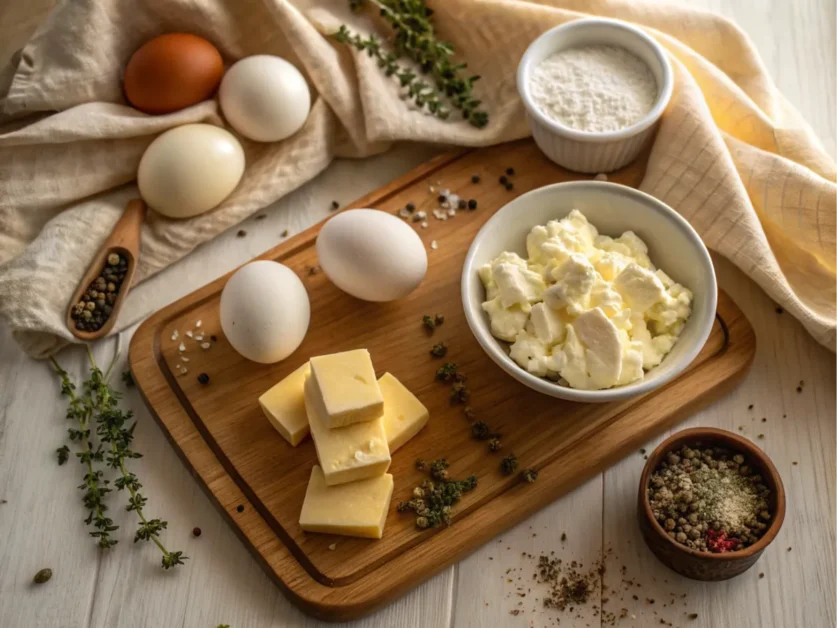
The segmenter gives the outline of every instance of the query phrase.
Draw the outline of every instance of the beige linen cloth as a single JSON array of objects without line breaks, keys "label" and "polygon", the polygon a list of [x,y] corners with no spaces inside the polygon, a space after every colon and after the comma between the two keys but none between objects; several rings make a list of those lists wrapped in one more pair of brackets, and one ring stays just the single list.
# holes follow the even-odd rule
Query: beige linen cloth
[{"label": "beige linen cloth", "polygon": [[71,293],[129,198],[138,194],[133,183],[141,153],[161,131],[188,122],[224,123],[215,100],[170,115],[149,117],[126,106],[121,93],[121,73],[132,52],[151,37],[165,32],[189,31],[215,42],[227,62],[263,52],[287,57],[305,73],[314,92],[311,115],[302,130],[283,143],[259,144],[243,140],[248,166],[239,188],[215,211],[181,222],[151,214],[143,230],[138,282],[116,324],[119,331],[164,305],[141,283],[213,237],[317,175],[336,157],[361,157],[386,150],[392,142],[405,140],[474,146],[510,141],[528,135],[523,108],[515,88],[515,68],[527,45],[547,28],[588,15],[618,18],[641,26],[667,49],[675,69],[676,87],[650,156],[642,189],[673,207],[691,222],[711,249],[731,260],[807,328],[822,345],[835,348],[835,164],[799,115],[778,92],[746,35],[726,19],[682,5],[638,0],[554,0],[537,3],[506,0],[429,0],[438,34],[454,43],[458,56],[483,78],[474,89],[490,115],[489,127],[478,130],[461,121],[440,121],[410,107],[392,81],[383,77],[373,61],[327,38],[344,21],[362,29],[375,27],[362,16],[351,15],[344,0],[292,4],[283,0],[76,0],[62,2],[0,77],[0,314],[26,353],[44,358],[72,339],[62,322]]}]

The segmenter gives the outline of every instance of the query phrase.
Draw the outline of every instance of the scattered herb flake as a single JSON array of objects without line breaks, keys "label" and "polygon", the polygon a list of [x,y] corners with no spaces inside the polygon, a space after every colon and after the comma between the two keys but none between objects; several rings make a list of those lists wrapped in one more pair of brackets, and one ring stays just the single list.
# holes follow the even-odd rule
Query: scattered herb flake
[{"label": "scattered herb flake", "polygon": [[435,358],[443,358],[447,354],[448,350],[447,346],[443,343],[438,343],[432,347],[430,351],[430,355]]},{"label": "scattered herb flake", "polygon": [[500,464],[500,468],[503,474],[507,475],[511,475],[518,469],[519,463],[515,455],[513,453],[503,458]]}]

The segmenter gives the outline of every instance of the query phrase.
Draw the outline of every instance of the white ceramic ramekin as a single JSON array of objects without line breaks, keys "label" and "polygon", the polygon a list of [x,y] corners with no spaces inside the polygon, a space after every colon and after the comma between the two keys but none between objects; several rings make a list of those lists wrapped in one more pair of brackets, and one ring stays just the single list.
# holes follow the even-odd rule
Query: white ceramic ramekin
[{"label": "white ceramic ramekin", "polygon": [[[717,286],[712,260],[702,240],[686,220],[662,202],[637,190],[613,183],[593,181],[575,181],[541,187],[521,195],[496,212],[484,225],[473,240],[463,266],[461,282],[461,295],[467,322],[476,339],[492,360],[515,379],[532,389],[550,396],[578,402],[605,402],[618,401],[644,394],[665,384],[682,373],[696,357],[708,338],[714,323],[717,304]],[[694,296],[691,315],[673,348],[660,364],[646,373],[643,379],[623,386],[602,390],[577,390],[534,375],[517,365],[509,356],[508,345],[492,337],[489,316],[482,308],[485,292],[477,270],[505,250],[526,256],[526,238],[531,228],[565,216],[573,209],[579,209],[601,233],[616,237],[628,230],[633,231],[648,244],[650,260],[675,280],[691,290]]]},{"label": "white ceramic ramekin", "polygon": [[[597,18],[577,20],[554,28],[542,34],[527,49],[518,65],[517,80],[518,91],[527,111],[527,117],[533,137],[540,148],[552,161],[570,170],[586,173],[607,173],[622,167],[634,160],[655,131],[660,118],[670,99],[673,87],[673,74],[671,66],[662,47],[640,29],[621,21]],[[654,106],[646,116],[631,126],[612,132],[586,132],[571,128],[547,117],[534,103],[529,86],[530,74],[540,62],[558,51],[587,45],[610,45],[623,48],[645,62],[657,81],[658,93]]]}]

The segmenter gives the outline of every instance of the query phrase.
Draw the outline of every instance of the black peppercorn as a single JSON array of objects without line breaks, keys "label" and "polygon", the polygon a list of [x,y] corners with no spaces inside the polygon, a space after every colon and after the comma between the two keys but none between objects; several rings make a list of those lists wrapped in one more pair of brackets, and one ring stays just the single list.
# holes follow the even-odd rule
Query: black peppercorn
[{"label": "black peppercorn", "polygon": [[210,380],[209,376],[205,373],[200,373],[197,377],[198,382],[203,385],[204,385],[208,384]]},{"label": "black peppercorn", "polygon": [[331,204],[331,209],[334,210],[338,209],[339,208],[339,204],[338,201],[334,200],[333,200]]},{"label": "black peppercorn", "polygon": [[410,212],[411,212],[415,211],[416,207],[414,203],[410,202],[408,202],[405,207]]},{"label": "black peppercorn", "polygon": [[236,237],[243,237],[247,235],[247,232],[244,230],[239,230],[236,235],[238,236]]},{"label": "black peppercorn", "polygon": [[202,533],[201,529],[198,527],[194,527],[192,533],[194,537],[200,537]]},{"label": "black peppercorn", "polygon": [[471,178],[471,182],[475,184],[480,182],[481,179],[479,175],[478,174],[474,174]]},{"label": "black peppercorn", "polygon": [[217,336],[213,335],[212,336],[211,334],[210,339],[212,342],[217,342]]},{"label": "black peppercorn", "polygon": [[467,206],[467,201],[464,199],[460,199],[458,202],[458,208],[461,209],[465,209]]},{"label": "black peppercorn", "polygon": [[514,186],[513,185],[511,182],[509,182],[505,184],[506,191],[507,190],[509,191],[512,190]]},{"label": "black peppercorn", "polygon": [[506,176],[504,175],[499,178],[499,182],[503,185],[506,185],[508,182],[508,180]]},{"label": "black peppercorn", "polygon": [[474,210],[477,208],[478,204],[476,200],[477,199],[470,199],[468,202],[468,207],[470,210]]},{"label": "black peppercorn", "polygon": [[510,167],[506,169],[506,174],[511,176],[515,174],[515,172],[514,168]]},{"label": "black peppercorn", "polygon": [[244,507],[243,505],[239,505],[238,507],[237,505],[236,511],[240,513],[244,511]]},{"label": "black peppercorn", "polygon": [[438,202],[441,203],[445,202],[447,199],[446,195],[440,194],[439,195],[437,198]]}]

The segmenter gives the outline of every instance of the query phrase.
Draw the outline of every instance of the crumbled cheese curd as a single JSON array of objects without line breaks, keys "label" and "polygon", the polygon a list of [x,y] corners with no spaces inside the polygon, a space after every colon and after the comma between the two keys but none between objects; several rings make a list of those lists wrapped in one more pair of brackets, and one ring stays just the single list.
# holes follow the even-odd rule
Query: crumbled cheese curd
[{"label": "crumbled cheese curd", "polygon": [[520,366],[536,376],[549,377],[573,388],[595,390],[624,385],[642,379],[646,371],[658,365],[671,350],[691,313],[693,294],[651,263],[646,244],[630,230],[617,238],[601,235],[577,209],[564,218],[534,227],[526,237],[527,260],[512,252],[504,252],[478,270],[486,292],[486,301],[481,305],[489,316],[492,335],[510,344],[510,357]]}]

